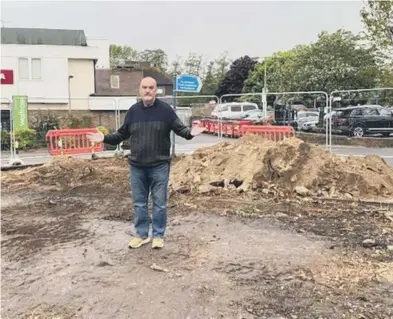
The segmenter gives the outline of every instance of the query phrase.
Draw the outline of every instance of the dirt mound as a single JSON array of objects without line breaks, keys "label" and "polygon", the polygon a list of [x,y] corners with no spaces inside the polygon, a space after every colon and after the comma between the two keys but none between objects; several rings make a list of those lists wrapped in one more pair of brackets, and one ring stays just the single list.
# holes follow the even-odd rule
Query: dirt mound
[{"label": "dirt mound", "polygon": [[306,143],[296,138],[291,138],[277,143],[266,140],[259,136],[246,136],[236,141],[226,142],[196,151],[193,155],[187,156],[172,166],[171,186],[173,190],[182,192],[191,191],[207,192],[214,191],[219,187],[241,191],[260,190],[266,194],[274,194],[286,197],[295,192],[299,195],[317,195],[327,197],[339,197],[344,196],[348,198],[393,195],[393,169],[381,158],[377,156],[368,156],[364,158],[345,158],[333,155],[321,147]]},{"label": "dirt mound", "polygon": [[102,160],[87,160],[78,158],[66,157],[58,157],[52,159],[49,163],[36,167],[19,171],[12,171],[1,176],[1,183],[3,187],[14,189],[27,187],[31,189],[58,190],[66,190],[82,186],[84,187],[91,186],[95,187],[110,186],[117,188],[121,188],[128,187],[127,183],[128,169],[126,163],[126,159],[122,159],[114,158]]}]

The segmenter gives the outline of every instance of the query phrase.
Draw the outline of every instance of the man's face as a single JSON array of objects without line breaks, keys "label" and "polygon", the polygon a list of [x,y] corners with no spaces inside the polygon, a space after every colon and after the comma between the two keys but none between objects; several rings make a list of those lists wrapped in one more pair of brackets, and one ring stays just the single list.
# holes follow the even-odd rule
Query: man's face
[{"label": "man's face", "polygon": [[140,87],[140,95],[145,104],[152,104],[154,101],[156,96],[157,86],[155,80],[151,78],[146,78],[142,80]]}]

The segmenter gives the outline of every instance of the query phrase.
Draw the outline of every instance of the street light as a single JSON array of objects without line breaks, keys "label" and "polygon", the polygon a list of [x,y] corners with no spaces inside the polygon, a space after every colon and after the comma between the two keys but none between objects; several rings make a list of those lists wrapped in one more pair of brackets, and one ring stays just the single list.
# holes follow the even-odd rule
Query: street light
[{"label": "street light", "polygon": [[[267,86],[267,68],[266,61],[267,57],[256,57],[252,59],[259,61],[257,62],[262,63],[264,63],[265,64],[264,69],[264,81],[262,91],[262,97],[261,95],[263,110],[265,119],[267,116],[267,95],[268,91]],[[259,82],[258,84],[260,84]]]},{"label": "street light", "polygon": [[72,77],[73,79],[73,75],[69,75],[68,78],[68,99],[69,101],[68,106],[68,110],[70,114],[71,112],[71,86],[70,88],[71,84],[70,86],[71,82],[70,84]]}]

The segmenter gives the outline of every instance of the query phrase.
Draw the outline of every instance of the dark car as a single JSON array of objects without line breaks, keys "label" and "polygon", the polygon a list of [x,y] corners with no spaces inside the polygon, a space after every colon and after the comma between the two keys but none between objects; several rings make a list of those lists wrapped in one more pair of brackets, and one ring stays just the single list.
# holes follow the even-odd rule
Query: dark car
[{"label": "dark car", "polygon": [[362,106],[357,106],[335,109],[332,119],[333,130],[337,132],[356,137],[362,137],[367,134],[381,134],[384,136],[389,136],[393,131],[393,113],[388,109],[378,105],[366,105]]}]

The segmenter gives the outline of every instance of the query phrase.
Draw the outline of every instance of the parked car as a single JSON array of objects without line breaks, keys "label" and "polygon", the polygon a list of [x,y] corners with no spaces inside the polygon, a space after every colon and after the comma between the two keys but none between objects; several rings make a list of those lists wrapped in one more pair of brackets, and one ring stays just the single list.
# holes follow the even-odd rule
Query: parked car
[{"label": "parked car", "polygon": [[319,114],[318,112],[304,111],[299,111],[297,114],[297,119],[295,120],[297,129],[303,131],[308,131],[317,126],[317,125],[319,121]]},{"label": "parked car", "polygon": [[257,104],[248,102],[233,102],[231,103],[226,103],[217,105],[211,114],[212,117],[217,118],[219,117],[225,119],[240,119],[245,117],[246,113],[247,112],[253,110],[257,110],[259,109]]},{"label": "parked car", "polygon": [[379,105],[365,105],[361,106],[357,106],[342,108],[337,108],[332,115],[332,126],[334,131],[351,136],[358,137],[362,137],[367,134],[381,134],[384,136],[390,136],[393,132],[393,113],[386,108]]}]

